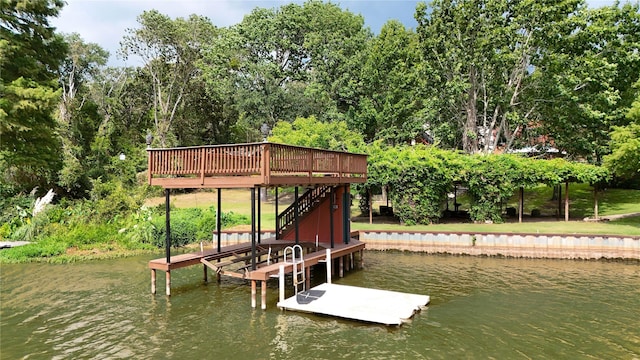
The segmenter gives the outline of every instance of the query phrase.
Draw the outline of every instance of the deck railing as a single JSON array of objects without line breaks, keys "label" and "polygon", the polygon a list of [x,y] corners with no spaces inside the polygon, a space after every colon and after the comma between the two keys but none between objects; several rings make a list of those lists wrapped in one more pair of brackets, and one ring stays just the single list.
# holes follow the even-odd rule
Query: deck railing
[{"label": "deck railing", "polygon": [[255,177],[256,185],[278,184],[278,178],[306,177],[305,183],[313,182],[313,177],[326,177],[339,178],[337,182],[365,182],[367,168],[366,155],[301,147],[271,143],[252,143],[248,144],[221,145],[160,149],[148,149],[149,184],[154,185],[154,179],[171,178],[201,178],[200,185],[204,185],[206,177],[244,176]]}]

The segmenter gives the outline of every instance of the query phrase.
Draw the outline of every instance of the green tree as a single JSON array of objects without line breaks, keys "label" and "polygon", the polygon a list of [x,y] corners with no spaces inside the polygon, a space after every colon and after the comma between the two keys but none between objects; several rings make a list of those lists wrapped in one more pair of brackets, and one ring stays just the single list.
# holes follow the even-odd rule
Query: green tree
[{"label": "green tree", "polygon": [[325,122],[317,120],[314,116],[307,118],[298,118],[292,123],[282,121],[277,123],[268,139],[271,142],[310,147],[330,150],[354,152],[364,152],[365,146],[362,137],[359,133],[352,131],[347,128],[347,124],[343,121]]},{"label": "green tree", "polygon": [[143,71],[147,73],[152,86],[154,131],[157,142],[162,147],[176,144],[174,122],[186,95],[188,97],[190,84],[199,74],[197,63],[202,58],[201,49],[216,39],[217,29],[207,18],[192,14],[188,19],[178,18],[174,20],[154,10],[144,12],[137,18],[141,28],[127,30],[127,34],[121,43],[121,51],[124,57],[135,56],[141,58],[144,63]]},{"label": "green tree", "polygon": [[604,163],[611,172],[617,176],[624,179],[629,179],[640,175],[640,94],[627,114],[627,118],[631,123],[625,126],[614,126],[610,134],[611,140],[610,146],[611,154],[605,156]]},{"label": "green tree", "polygon": [[68,45],[68,54],[60,69],[60,81],[62,88],[62,97],[58,109],[58,133],[62,147],[63,166],[59,173],[59,184],[68,192],[76,196],[86,196],[86,191],[90,188],[89,175],[92,171],[87,171],[88,164],[87,160],[91,153],[91,145],[100,123],[100,115],[98,111],[98,106],[92,98],[87,82],[93,81],[100,69],[106,64],[109,54],[97,44],[84,42],[79,34],[74,34],[65,35],[65,40]]},{"label": "green tree", "polygon": [[418,68],[421,64],[417,36],[412,30],[408,30],[398,21],[394,20],[386,23],[377,37],[368,42],[367,48],[363,52],[367,54],[361,71],[360,80],[356,84],[356,92],[360,93],[359,99],[348,119],[352,128],[357,129],[364,134],[366,142],[383,138],[391,143],[409,142],[424,131],[423,126],[425,122],[422,113],[425,109],[421,92],[423,86]]},{"label": "green tree", "polygon": [[640,78],[640,59],[637,54],[640,43],[640,21],[639,4],[632,5],[628,3],[623,6],[617,4],[596,9],[583,9],[576,14],[557,23],[557,39],[549,38],[546,48],[541,49],[537,72],[540,79],[538,98],[547,100],[537,102],[536,106],[540,114],[542,134],[550,134],[556,145],[573,156],[586,158],[590,161],[599,164],[608,151],[610,127],[628,124],[625,116],[635,97],[633,85]]},{"label": "green tree", "polygon": [[[316,1],[308,1],[302,5],[289,4],[273,9],[256,8],[237,25],[221,32],[220,41],[211,44],[202,68],[207,82],[207,91],[232,99],[231,103],[225,102],[225,107],[233,107],[237,116],[235,131],[243,141],[254,141],[260,138],[259,128],[265,123],[272,128],[280,120],[291,122],[298,117],[316,116],[322,120],[337,120],[343,117],[338,108],[348,109],[347,103],[352,102],[347,86],[351,78],[354,57],[364,46],[368,33],[363,27],[363,19],[333,4]],[[226,111],[227,114],[233,115],[233,111]]]},{"label": "green tree", "polygon": [[416,16],[422,51],[425,58],[425,75],[430,94],[438,110],[430,122],[434,128],[451,129],[451,123],[455,124],[456,140],[449,146],[461,146],[466,153],[491,152],[501,143],[508,150],[524,132],[524,128],[529,124],[537,121],[535,104],[528,90],[533,87],[531,82],[535,80],[531,71],[536,65],[534,61],[548,39],[554,39],[557,34],[555,26],[557,22],[575,14],[581,0],[573,0],[558,2],[554,0],[537,1],[481,0],[434,0],[429,11],[424,3],[418,6]]},{"label": "green tree", "polygon": [[48,185],[54,182],[57,171],[60,166],[60,143],[55,135],[56,125],[53,113],[61,94],[57,81],[57,70],[64,59],[66,48],[64,41],[49,24],[49,18],[57,16],[64,3],[60,0],[1,0],[0,5],[0,73],[2,80],[0,84],[0,171],[3,183],[18,191],[27,190],[37,185]]}]

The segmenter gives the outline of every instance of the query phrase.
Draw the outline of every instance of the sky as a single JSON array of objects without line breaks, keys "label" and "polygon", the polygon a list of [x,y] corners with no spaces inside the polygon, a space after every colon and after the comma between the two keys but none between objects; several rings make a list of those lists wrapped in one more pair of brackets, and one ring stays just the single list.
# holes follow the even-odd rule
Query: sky
[{"label": "sky", "polygon": [[[304,1],[250,0],[66,0],[67,4],[62,10],[59,16],[50,22],[58,31],[64,33],[78,33],[87,42],[96,43],[110,52],[109,66],[137,66],[136,59],[126,62],[116,56],[119,44],[125,33],[126,29],[138,27],[136,17],[146,10],[154,9],[173,18],[188,17],[191,13],[208,17],[217,27],[225,27],[239,23],[255,7],[273,8],[292,2],[300,3]],[[374,33],[378,33],[383,24],[392,18],[402,22],[406,27],[413,28],[417,26],[414,16],[416,5],[419,1],[407,0],[345,0],[332,2],[339,4],[342,8],[363,16],[366,24]],[[595,7],[612,4],[614,0],[587,0],[588,6]]]}]

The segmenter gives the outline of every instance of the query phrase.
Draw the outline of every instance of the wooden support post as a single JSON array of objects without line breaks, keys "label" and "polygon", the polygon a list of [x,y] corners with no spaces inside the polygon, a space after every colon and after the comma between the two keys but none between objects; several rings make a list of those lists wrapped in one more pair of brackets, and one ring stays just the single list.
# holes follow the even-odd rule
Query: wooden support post
[{"label": "wooden support post", "polygon": [[251,306],[252,308],[256,308],[256,284],[256,280],[251,280]]},{"label": "wooden support post", "polygon": [[359,268],[362,269],[364,268],[364,250],[360,249],[362,250],[359,251],[360,255]]},{"label": "wooden support post", "polygon": [[165,188],[165,235],[166,233],[165,243],[166,263],[170,265],[170,249],[171,243],[170,220],[170,190]]},{"label": "wooden support post", "polygon": [[326,274],[327,278],[326,282],[329,284],[331,283],[331,279],[332,271],[331,267],[332,263],[331,254],[331,249],[326,249]]},{"label": "wooden support post", "polygon": [[568,222],[569,220],[569,184],[568,180],[565,184],[565,221]]},{"label": "wooden support post", "polygon": [[306,290],[310,289],[310,284],[311,284],[310,280],[311,274],[311,270],[310,272],[311,267],[307,267],[304,269],[305,273],[305,288]]},{"label": "wooden support post", "polygon": [[276,221],[275,228],[275,239],[278,240],[279,238],[279,230],[280,232],[278,217],[279,213],[278,204],[278,187],[276,187],[275,190],[275,223]]},{"label": "wooden support post", "polygon": [[170,287],[171,281],[171,275],[169,270],[167,270],[166,273],[166,295],[169,296],[171,295]]},{"label": "wooden support post", "polygon": [[256,230],[256,215],[255,202],[256,198],[255,187],[251,189],[251,245],[252,243],[251,250],[251,270],[256,270]]},{"label": "wooden support post", "polygon": [[152,294],[156,294],[156,269],[151,269],[151,292]]},{"label": "wooden support post", "polygon": [[340,256],[339,259],[339,276],[340,278],[344,277],[344,256]]},{"label": "wooden support post", "polygon": [[261,242],[261,205],[262,189],[261,187],[257,187],[257,237],[257,243],[260,244]]},{"label": "wooden support post", "polygon": [[207,266],[205,265],[203,265],[203,279],[206,284],[208,281],[208,275]]},{"label": "wooden support post", "polygon": [[219,254],[221,251],[221,218],[222,214],[221,209],[221,190],[219,187],[217,190],[217,202],[216,223],[217,245],[217,250]]},{"label": "wooden support post", "polygon": [[298,198],[299,193],[298,186],[296,186],[294,190],[294,200],[295,204],[294,209],[294,213],[295,233],[295,245],[299,244],[299,205]]},{"label": "wooden support post", "polygon": [[330,196],[329,207],[329,211],[330,231],[330,248],[334,248],[334,219],[333,215],[335,202],[335,187],[331,185],[330,191],[329,198]]},{"label": "wooden support post", "polygon": [[266,309],[266,303],[267,287],[267,283],[264,279],[261,283],[261,309],[264,310]]},{"label": "wooden support post", "polygon": [[348,184],[343,186],[342,201],[342,217],[343,239],[343,244],[349,244],[350,238],[350,193]]},{"label": "wooden support post", "polygon": [[279,265],[279,301],[281,302],[285,300],[285,274],[284,265]]}]

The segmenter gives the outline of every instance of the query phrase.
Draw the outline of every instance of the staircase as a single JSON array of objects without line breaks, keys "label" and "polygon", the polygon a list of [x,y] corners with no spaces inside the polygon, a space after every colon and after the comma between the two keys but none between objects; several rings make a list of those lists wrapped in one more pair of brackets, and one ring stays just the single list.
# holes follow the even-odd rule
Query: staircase
[{"label": "staircase", "polygon": [[[300,221],[310,213],[330,194],[332,187],[330,186],[320,186],[307,190],[303,195],[298,198],[298,220]],[[276,234],[277,239],[280,239],[295,227],[295,213],[296,201],[278,215],[276,221],[278,226]]]}]

